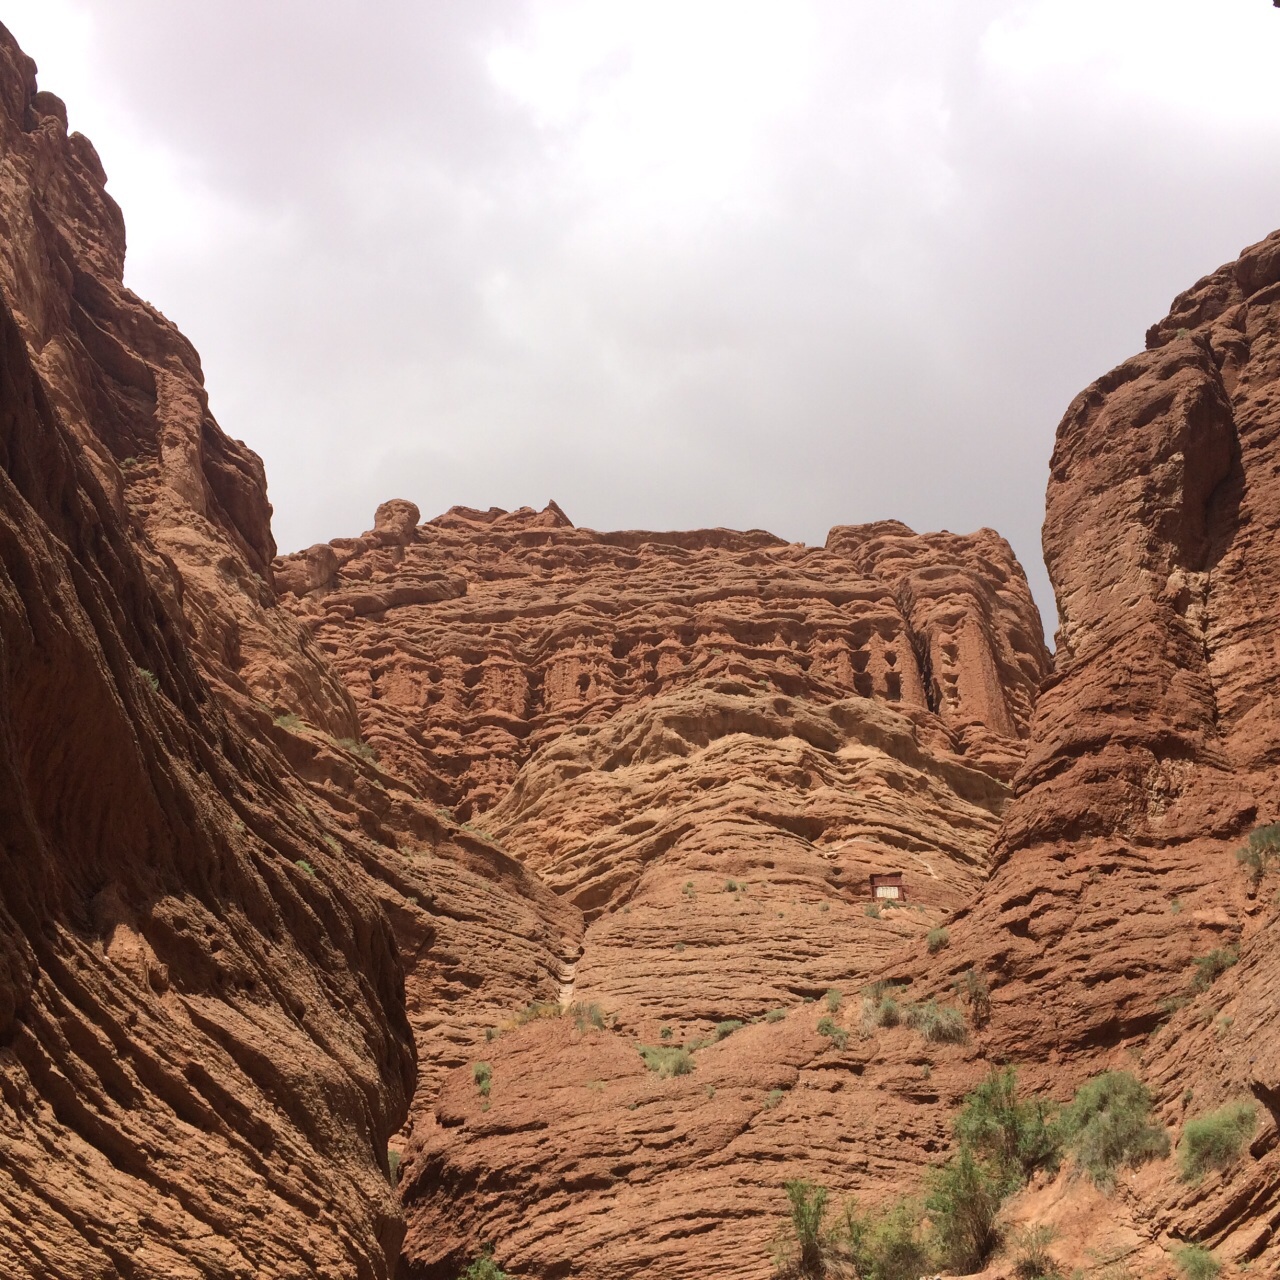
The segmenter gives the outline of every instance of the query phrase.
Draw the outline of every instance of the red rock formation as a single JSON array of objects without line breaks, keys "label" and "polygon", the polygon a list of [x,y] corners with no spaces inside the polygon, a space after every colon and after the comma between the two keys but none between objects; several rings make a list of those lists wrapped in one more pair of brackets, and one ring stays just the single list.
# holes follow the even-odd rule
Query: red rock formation
[{"label": "red rock formation", "polygon": [[[1034,606],[1010,548],[993,533],[917,535],[897,523],[835,529],[825,548],[801,548],[759,532],[603,533],[574,528],[559,508],[483,513],[459,509],[419,527],[409,504],[386,504],[371,533],[277,561],[276,575],[355,695],[366,737],[415,785],[452,804],[586,915],[589,925],[558,1002],[607,1011],[608,1031],[572,1016],[540,1019],[472,1048],[472,1061],[491,1061],[495,1084],[487,1108],[465,1067],[432,1100],[420,1091],[404,1169],[412,1228],[406,1251],[413,1275],[450,1277],[483,1238],[502,1241],[504,1262],[524,1273],[686,1275],[696,1252],[701,1270],[730,1277],[766,1273],[782,1177],[803,1174],[880,1196],[914,1177],[944,1138],[946,1112],[977,1070],[962,1048],[925,1053],[915,1032],[869,1033],[834,1058],[807,1003],[835,987],[850,997],[842,1016],[857,1037],[865,978],[977,892],[1047,659]],[[635,1045],[705,1039],[723,1021],[760,1019],[772,1010],[792,1012],[698,1052],[696,1077],[659,1081],[645,1069]],[[906,870],[909,906],[867,915],[869,873]],[[945,1087],[921,1085],[928,1061]],[[883,1153],[882,1124],[897,1136]]]},{"label": "red rock formation", "polygon": [[[1231,1097],[1255,1098],[1260,1115],[1251,1155],[1209,1186],[1187,1188],[1168,1172],[1143,1194],[1146,1231],[1221,1245],[1221,1257],[1257,1257],[1268,1273],[1280,1264],[1280,1160],[1275,1062],[1280,1059],[1273,962],[1278,924],[1271,880],[1256,892],[1233,856],[1251,828],[1280,816],[1280,719],[1277,616],[1280,584],[1280,232],[1177,298],[1169,317],[1149,331],[1146,349],[1076,397],[1059,429],[1048,493],[1044,546],[1061,613],[1055,669],[1035,708],[1031,745],[997,844],[998,868],[983,895],[952,929],[954,965],[977,963],[995,978],[990,1052],[1069,1059],[1069,1075],[1097,1068],[1099,1050],[1128,1046],[1160,1086],[1167,1120],[1174,1125]],[[1239,949],[1241,963],[1204,994],[1192,990],[1193,961],[1216,949]]]},{"label": "red rock formation", "polygon": [[0,1273],[17,1277],[163,1275],[382,1277],[391,1273],[403,1226],[388,1176],[387,1137],[404,1119],[415,1077],[413,1029],[430,1054],[417,1086],[427,1090],[498,1008],[554,993],[581,929],[580,917],[507,857],[446,819],[365,756],[350,695],[271,588],[270,510],[258,458],[222,434],[208,412],[196,355],[175,328],[121,285],[124,227],[90,143],[68,130],[59,100],[35,89],[34,68],[0,27],[0,375],[0,911]]}]

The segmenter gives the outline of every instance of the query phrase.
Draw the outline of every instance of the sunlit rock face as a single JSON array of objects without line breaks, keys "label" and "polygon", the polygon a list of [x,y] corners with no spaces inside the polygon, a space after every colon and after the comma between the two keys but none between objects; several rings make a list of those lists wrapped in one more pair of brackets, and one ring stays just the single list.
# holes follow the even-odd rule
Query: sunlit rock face
[{"label": "sunlit rock face", "polygon": [[[366,737],[400,773],[483,832],[584,915],[581,951],[565,968],[557,1002],[607,1012],[607,1028],[570,1016],[535,1019],[473,1049],[494,1073],[487,1097],[466,1068],[449,1076],[429,1109],[413,1117],[402,1182],[412,1225],[405,1249],[411,1275],[448,1276],[485,1239],[502,1241],[504,1263],[529,1274],[552,1274],[571,1256],[591,1274],[687,1275],[696,1241],[700,1270],[726,1276],[766,1274],[779,1197],[779,1169],[880,1198],[912,1182],[946,1135],[946,1108],[980,1072],[962,1046],[935,1054],[939,1083],[922,1088],[919,1037],[893,1029],[833,1053],[809,1002],[835,989],[851,1026],[861,1017],[861,987],[898,952],[923,950],[926,934],[979,891],[1048,657],[1022,570],[996,533],[918,535],[896,522],[834,529],[824,548],[794,546],[761,531],[601,532],[575,528],[557,505],[511,512],[458,510],[408,529],[408,503],[385,503],[371,532],[276,562],[276,581],[298,584],[286,598],[353,690]],[[694,1076],[658,1081],[634,1046],[707,1040],[720,1023],[757,1022],[697,1054]],[[869,915],[868,876],[903,872],[908,901]],[[318,582],[311,564],[338,564]],[[887,1150],[881,1125],[899,1135]]]}]

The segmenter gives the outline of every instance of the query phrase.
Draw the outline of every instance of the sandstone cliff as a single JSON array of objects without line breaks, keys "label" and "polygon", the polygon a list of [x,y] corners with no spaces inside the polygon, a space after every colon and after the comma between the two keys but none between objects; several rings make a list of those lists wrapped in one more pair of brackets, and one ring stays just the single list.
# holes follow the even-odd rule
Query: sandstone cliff
[{"label": "sandstone cliff", "polygon": [[[420,1091],[404,1163],[410,1275],[452,1277],[483,1240],[500,1241],[503,1262],[521,1274],[685,1276],[694,1264],[706,1275],[767,1276],[782,1178],[798,1175],[882,1195],[911,1182],[946,1138],[946,1115],[982,1069],[964,1047],[927,1047],[905,1027],[835,1046],[815,1029],[836,990],[842,1027],[858,1027],[864,982],[905,944],[920,948],[928,931],[978,892],[1048,658],[1026,582],[1007,544],[994,533],[917,535],[895,523],[834,529],[824,548],[805,548],[760,532],[604,533],[575,528],[558,507],[510,512],[456,509],[423,525],[406,501],[380,507],[373,531],[278,561],[275,578],[353,692],[365,735],[404,776],[457,811],[583,912],[588,927],[556,998],[566,1016],[516,1018],[513,1007],[491,1009],[497,1039],[476,1039],[471,1057],[493,1073],[484,1095],[465,1066],[433,1098]],[[668,1080],[647,1071],[637,1047],[703,1041],[692,1074]],[[869,916],[868,875],[904,871],[909,904]],[[725,1025],[757,1021],[719,1041]]]},{"label": "sandstone cliff", "polygon": [[[388,1139],[404,1118],[415,1083],[448,1065],[456,1010],[479,998],[514,1004],[554,992],[581,919],[511,859],[441,815],[368,759],[349,692],[272,590],[270,512],[260,460],[221,432],[208,411],[196,354],[173,326],[121,285],[125,228],[91,144],[68,131],[62,103],[36,88],[34,67],[0,27],[0,373],[0,732],[3,958],[0,986],[0,1270],[11,1276],[389,1276],[404,1228],[388,1165]],[[410,1018],[436,1049],[419,1078]],[[514,926],[522,939],[497,949],[495,938]],[[478,973],[472,956],[501,954]]]}]

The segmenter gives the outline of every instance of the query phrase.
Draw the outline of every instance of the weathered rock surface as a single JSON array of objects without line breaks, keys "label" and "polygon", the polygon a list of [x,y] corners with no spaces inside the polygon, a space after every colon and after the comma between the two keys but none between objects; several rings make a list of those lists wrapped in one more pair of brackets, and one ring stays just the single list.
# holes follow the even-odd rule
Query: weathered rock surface
[{"label": "weathered rock surface", "polygon": [[[501,1242],[504,1263],[527,1275],[688,1274],[767,1275],[782,1178],[802,1174],[877,1197],[910,1180],[946,1141],[946,1114],[980,1070],[962,1047],[928,1052],[914,1031],[861,1032],[861,985],[904,946],[922,949],[926,932],[978,891],[1048,658],[1025,580],[1008,547],[995,533],[918,535],[896,523],[834,529],[824,549],[799,547],[760,532],[602,533],[574,528],[561,510],[453,511],[420,527],[409,503],[380,507],[373,532],[277,561],[276,576],[354,694],[366,738],[416,786],[452,806],[586,916],[580,959],[565,972],[558,1002],[608,1012],[608,1030],[571,1016],[536,1019],[472,1049],[495,1073],[488,1106],[465,1067],[428,1107],[420,1090],[403,1169],[412,1230],[405,1249],[412,1275],[450,1277],[485,1238]],[[697,1052],[695,1075],[663,1081],[646,1071],[635,1046],[706,1040],[720,1023],[755,1019],[776,1015]],[[837,1053],[814,1029],[826,1006],[807,1004],[833,988],[848,993],[841,1016],[857,1044]],[[905,871],[910,904],[869,916],[868,874]],[[492,1019],[511,1026],[511,1006]]]},{"label": "weathered rock surface", "polygon": [[491,1010],[554,994],[581,932],[581,915],[481,838],[465,832],[367,759],[350,694],[271,587],[270,509],[259,459],[223,435],[209,414],[195,353],[172,325],[121,285],[124,227],[90,143],[68,130],[60,101],[36,90],[34,68],[0,27],[0,857],[0,1271],[7,1276],[381,1277],[391,1274],[404,1228],[388,1175],[388,1136],[403,1122],[415,1084],[415,1037],[429,1052],[415,1087],[426,1089],[480,1032]]},{"label": "weathered rock surface", "polygon": [[[1113,1046],[1133,1051],[1160,1089],[1167,1119],[1174,1124],[1233,1098],[1253,1098],[1260,1116],[1251,1154],[1221,1177],[1188,1189],[1169,1173],[1143,1194],[1147,1231],[1221,1246],[1221,1257],[1254,1257],[1268,1274],[1280,1265],[1280,1162],[1274,1070],[1280,1014],[1275,995],[1276,883],[1266,879],[1256,894],[1233,856],[1253,827],[1280,817],[1280,628],[1280,237],[1278,232],[1176,299],[1170,316],[1149,331],[1146,349],[1076,397],[1059,429],[1048,493],[1044,546],[1061,613],[1055,669],[1037,701],[1027,761],[1004,819],[991,885],[951,929],[957,955],[982,967],[994,979],[988,1052],[1058,1058],[1080,1071]],[[1193,961],[1216,949],[1239,950],[1240,963],[1203,994],[1192,992]]]}]

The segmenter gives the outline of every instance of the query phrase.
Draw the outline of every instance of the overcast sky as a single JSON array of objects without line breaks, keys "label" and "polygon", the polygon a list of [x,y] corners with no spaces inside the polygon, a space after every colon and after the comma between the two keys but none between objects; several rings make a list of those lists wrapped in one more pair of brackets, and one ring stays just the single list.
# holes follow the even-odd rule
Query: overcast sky
[{"label": "overcast sky", "polygon": [[831,525],[895,516],[918,529],[996,527],[1012,541],[1054,626],[1038,542],[1053,429],[1073,394],[1135,350],[1176,293],[1280,224],[1280,13],[1264,0],[224,0],[7,0],[0,13],[101,155],[130,230],[126,282],[180,325],[201,351],[215,415],[265,458],[281,549],[364,531],[379,500],[406,496],[431,517],[455,503],[511,507],[556,499],[575,522],[599,527],[757,527],[816,544]]}]

